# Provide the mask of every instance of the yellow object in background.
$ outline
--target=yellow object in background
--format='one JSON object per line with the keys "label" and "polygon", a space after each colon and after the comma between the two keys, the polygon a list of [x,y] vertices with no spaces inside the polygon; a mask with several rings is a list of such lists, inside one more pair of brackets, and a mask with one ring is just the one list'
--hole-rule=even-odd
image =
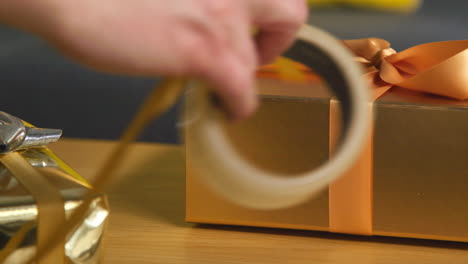
{"label": "yellow object in background", "polygon": [[422,3],[422,0],[308,0],[309,6],[320,6],[343,5],[356,7],[363,8],[367,8],[374,9],[382,11],[399,12],[406,12],[404,13],[412,12],[418,9]]}
{"label": "yellow object in background", "polygon": [[298,64],[292,60],[288,59],[284,57],[278,57],[274,63],[274,65],[278,67],[278,72],[280,76],[287,80],[297,81],[300,82],[304,82],[306,81],[306,77],[305,75],[298,66]]}

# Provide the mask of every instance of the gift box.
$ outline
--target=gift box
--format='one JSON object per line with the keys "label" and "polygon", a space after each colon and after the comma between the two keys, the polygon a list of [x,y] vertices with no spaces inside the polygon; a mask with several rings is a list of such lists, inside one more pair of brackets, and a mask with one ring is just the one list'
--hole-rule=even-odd
{"label": "gift box", "polygon": [[[70,215],[86,198],[91,200],[86,216],[74,230],[38,263],[77,263],[84,264],[99,263],[102,255],[103,239],[109,212],[106,196],[99,192],[87,194],[92,187],[78,174],[46,147],[41,145],[48,142],[47,135],[42,131],[38,131],[41,133],[33,135],[36,142],[41,134],[45,139],[40,139],[39,146],[27,143],[29,134],[22,138],[24,148],[17,146],[17,150],[0,155],[0,243],[2,263],[22,263],[35,255],[36,251],[46,247],[49,237]],[[2,121],[0,128],[1,140],[9,139],[6,131],[11,128],[9,123]],[[26,127],[23,131],[28,131],[29,126]],[[9,120],[15,118],[8,115]]]}
{"label": "gift box", "polygon": [[[215,193],[198,177],[190,156],[186,156],[186,221],[190,222],[327,231],[363,235],[378,235],[468,242],[468,208],[466,204],[468,200],[468,165],[466,155],[468,148],[468,101],[462,100],[468,91],[467,68],[467,52],[468,42],[431,43],[383,58],[381,47],[365,56],[358,48],[353,50],[360,58],[367,57],[363,64],[374,63],[366,76],[373,84],[376,95],[373,102],[374,126],[367,146],[353,168],[321,193],[306,202],[290,208],[275,210],[257,210],[241,207],[226,200]],[[304,84],[275,79],[267,74],[268,79],[259,79],[259,90],[262,106],[253,117],[238,124],[226,124],[226,132],[239,154],[263,169],[290,175],[314,169],[329,159],[331,146],[335,138],[333,124],[336,120],[336,103],[327,92],[326,84],[315,82]],[[404,76],[387,76],[390,63],[397,69],[396,73]],[[186,141],[186,148],[191,148],[191,142]]]}

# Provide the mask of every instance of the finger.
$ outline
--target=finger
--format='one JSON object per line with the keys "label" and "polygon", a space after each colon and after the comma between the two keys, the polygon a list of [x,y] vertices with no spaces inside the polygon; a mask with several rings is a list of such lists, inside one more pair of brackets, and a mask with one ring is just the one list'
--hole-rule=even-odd
{"label": "finger", "polygon": [[247,14],[243,13],[236,17],[242,19],[227,19],[225,23],[223,32],[227,33],[226,38],[229,43],[225,46],[229,48],[229,52],[224,60],[226,61],[225,68],[221,67],[217,69],[219,72],[219,80],[215,80],[217,84],[215,88],[221,99],[222,105],[224,105],[230,119],[235,121],[244,119],[251,115],[257,107],[258,101],[254,81],[255,71],[259,65],[259,60],[254,39],[251,30]]}
{"label": "finger", "polygon": [[254,85],[254,68],[249,68],[237,57],[233,53],[227,52],[214,62],[211,68],[206,72],[205,76],[209,82],[215,94],[221,102],[222,108],[226,113],[229,120],[236,121],[246,118],[254,112],[258,104],[255,86]]}
{"label": "finger", "polygon": [[290,0],[286,1],[282,0],[249,0],[253,23],[258,26],[259,32],[256,39],[258,52],[262,64],[268,63],[272,61],[293,43],[297,30],[307,21],[308,9],[304,0]]}
{"label": "finger", "polygon": [[[181,49],[185,51],[187,72],[191,75],[205,79],[211,84],[211,88],[219,99],[223,109],[231,120],[238,120],[248,117],[255,109],[257,104],[256,93],[254,86],[254,75],[257,64],[255,46],[250,33],[248,20],[244,20],[245,24],[221,24],[225,22],[220,22],[220,28],[210,27],[208,31],[206,25],[198,26],[196,31],[193,27],[186,30],[184,43]],[[227,29],[231,29],[224,36],[218,32],[223,32]]]}
{"label": "finger", "polygon": [[259,59],[256,48],[256,43],[250,29],[251,29],[250,24],[245,13],[239,17],[242,19],[228,19],[224,24],[224,30],[222,31],[226,33],[225,39],[229,42],[225,45],[230,48],[233,54],[233,55],[237,56],[241,63],[245,64],[247,68],[254,69],[258,67],[259,63]]}
{"label": "finger", "polygon": [[245,8],[245,6],[238,3],[238,1],[226,0],[212,0],[206,2],[206,15],[212,18],[208,21],[212,22],[206,27],[211,27],[211,31],[214,39],[218,44],[231,50],[244,63],[255,68],[258,64],[258,58],[253,37],[250,32],[251,28],[251,24],[249,18],[249,14]]}
{"label": "finger", "polygon": [[263,65],[271,63],[289,47],[293,43],[295,35],[295,31],[286,32],[284,31],[265,31],[265,30],[257,34],[255,38],[257,52],[259,57],[259,64]]}

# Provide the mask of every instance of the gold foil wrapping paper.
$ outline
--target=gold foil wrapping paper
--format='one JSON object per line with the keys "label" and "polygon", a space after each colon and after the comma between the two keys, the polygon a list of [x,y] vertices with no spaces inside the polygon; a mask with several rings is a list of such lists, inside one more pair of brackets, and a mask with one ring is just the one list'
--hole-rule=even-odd
{"label": "gold foil wrapping paper", "polygon": [[[34,227],[28,232],[25,238],[20,244],[8,257],[5,263],[21,263],[36,252],[37,232],[37,221],[38,211],[35,199],[29,192],[1,162],[0,165],[0,248],[4,248],[10,240],[20,229],[24,224],[33,223]],[[109,212],[106,198],[102,193],[97,193],[90,197],[92,202],[87,215],[76,229],[66,239],[64,247],[65,255],[64,263],[83,264],[92,264],[100,262],[102,251],[103,237]],[[69,216],[74,209],[83,201],[83,194],[91,187],[81,177],[56,156],[48,148],[35,148],[17,152],[61,193],[64,203],[65,217]],[[55,216],[51,215],[47,217],[53,218]]]}

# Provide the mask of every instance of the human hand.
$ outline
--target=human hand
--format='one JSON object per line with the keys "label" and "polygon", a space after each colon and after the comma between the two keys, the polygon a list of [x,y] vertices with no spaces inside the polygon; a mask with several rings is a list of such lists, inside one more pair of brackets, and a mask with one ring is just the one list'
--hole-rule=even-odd
{"label": "human hand", "polygon": [[[243,119],[254,111],[257,105],[256,92],[254,86],[254,74],[257,66],[271,61],[292,43],[296,31],[305,22],[308,11],[304,0],[111,0],[44,0],[54,12],[40,18],[48,17],[49,23],[38,23],[31,27],[39,27],[43,24],[49,26],[47,30],[37,29],[41,34],[66,55],[96,70],[113,73],[140,76],[185,76],[204,79],[209,82],[215,94],[220,98],[225,110],[231,119]],[[253,37],[253,28],[257,29],[257,34]],[[22,2],[35,0],[22,0]]]}

